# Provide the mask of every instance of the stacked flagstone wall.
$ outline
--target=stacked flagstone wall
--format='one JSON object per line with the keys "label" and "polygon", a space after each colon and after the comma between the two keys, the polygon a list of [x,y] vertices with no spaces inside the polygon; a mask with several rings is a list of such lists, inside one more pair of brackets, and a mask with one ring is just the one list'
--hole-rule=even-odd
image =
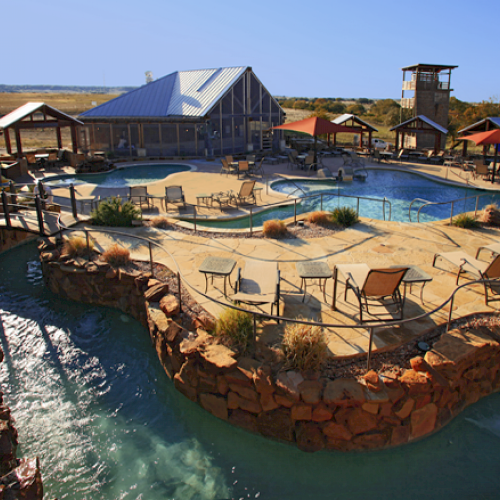
{"label": "stacked flagstone wall", "polygon": [[237,426],[273,439],[294,443],[303,451],[377,449],[400,445],[426,436],[439,429],[468,405],[500,388],[500,328],[495,327],[453,330],[442,335],[430,351],[411,360],[411,368],[402,370],[390,379],[371,371],[359,380],[348,378],[329,379],[319,372],[276,371],[272,365],[260,359],[241,356],[229,348],[219,344],[208,333],[211,321],[207,316],[198,318],[196,331],[187,331],[181,325],[178,299],[168,292],[168,286],[159,282],[146,273],[128,273],[115,270],[104,262],[62,258],[53,240],[43,239],[39,246],[44,277],[51,290],[65,297],[82,302],[116,307],[132,315],[148,326],[151,339],[166,373],[180,392],[215,416]]}

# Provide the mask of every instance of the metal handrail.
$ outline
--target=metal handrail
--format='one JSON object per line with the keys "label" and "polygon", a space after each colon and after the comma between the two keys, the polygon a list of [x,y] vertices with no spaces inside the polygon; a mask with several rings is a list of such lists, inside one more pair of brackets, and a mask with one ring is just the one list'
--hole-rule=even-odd
{"label": "metal handrail", "polygon": [[454,207],[455,203],[456,203],[470,199],[476,199],[474,215],[475,217],[477,214],[479,198],[485,196],[491,196],[491,193],[483,193],[478,195],[472,196],[468,196],[458,199],[448,201],[444,202],[430,202],[430,201],[417,198],[413,200],[410,204],[409,211],[409,218],[411,223],[411,210],[412,204],[416,201],[421,201],[425,202],[419,209],[417,213],[417,222],[420,222],[419,218],[421,210],[427,206],[444,205],[451,204],[450,221],[450,225],[452,224],[453,212]]}
{"label": "metal handrail", "polygon": [[113,230],[101,229],[72,229],[65,226],[59,216],[58,223],[61,235],[63,230],[71,232],[84,232],[88,248],[91,232],[98,232],[141,240],[147,243],[149,247],[150,265],[152,274],[154,269],[153,246],[157,247],[167,254],[174,264],[177,270],[179,300],[181,304],[181,280],[190,289],[208,300],[221,306],[252,314],[254,329],[254,339],[256,335],[256,318],[260,317],[273,320],[278,322],[283,321],[291,323],[311,325],[331,329],[363,329],[369,331],[369,346],[367,356],[367,371],[370,367],[374,328],[384,328],[397,326],[419,321],[428,317],[443,309],[451,302],[446,329],[448,332],[452,318],[454,298],[458,291],[475,284],[500,284],[500,279],[487,279],[470,281],[456,287],[446,300],[432,310],[412,318],[388,321],[365,322],[361,324],[350,325],[342,324],[319,322],[303,319],[294,318],[252,311],[229,302],[225,302],[214,298],[199,290],[184,276],[174,256],[161,244],[144,237]]}

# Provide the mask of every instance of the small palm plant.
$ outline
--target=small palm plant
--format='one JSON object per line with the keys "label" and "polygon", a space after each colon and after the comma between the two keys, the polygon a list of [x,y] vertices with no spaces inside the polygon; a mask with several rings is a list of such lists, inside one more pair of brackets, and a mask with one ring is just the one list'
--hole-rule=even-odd
{"label": "small palm plant", "polygon": [[334,209],[331,213],[333,222],[340,225],[344,227],[349,227],[358,222],[359,220],[357,213],[352,207],[338,207]]}
{"label": "small palm plant", "polygon": [[91,214],[91,220],[94,225],[104,226],[127,227],[131,227],[134,220],[139,220],[141,215],[141,211],[135,207],[132,203],[128,201],[122,204],[122,201],[120,197],[114,197],[109,200],[103,201],[99,205]]}

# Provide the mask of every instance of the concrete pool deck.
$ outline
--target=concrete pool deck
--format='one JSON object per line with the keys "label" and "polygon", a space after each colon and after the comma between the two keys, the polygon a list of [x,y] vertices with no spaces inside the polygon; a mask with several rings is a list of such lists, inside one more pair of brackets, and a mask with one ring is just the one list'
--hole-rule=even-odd
{"label": "concrete pool deck", "polygon": [[[405,307],[405,318],[415,317],[432,310],[444,302],[455,288],[456,273],[443,261],[438,268],[431,267],[435,253],[461,249],[474,256],[478,247],[499,241],[500,231],[492,228],[466,230],[448,226],[446,222],[418,224],[362,219],[360,223],[349,229],[335,233],[332,237],[308,239],[275,240],[252,238],[210,238],[190,235],[179,232],[143,227],[125,230],[125,232],[145,237],[165,246],[174,257],[183,275],[195,289],[204,292],[206,279],[198,270],[206,255],[234,258],[238,263],[232,275],[234,280],[237,267],[243,267],[246,259],[278,261],[281,274],[282,315],[293,318],[302,317],[320,320],[326,323],[342,324],[348,328],[327,330],[330,353],[334,356],[348,356],[366,352],[368,348],[369,331],[356,327],[359,311],[354,295],[350,292],[347,302],[343,300],[344,288],[341,282],[337,289],[337,311],[331,311],[333,280],[327,280],[326,301],[317,285],[309,285],[304,303],[295,262],[303,260],[316,260],[326,262],[332,271],[335,264],[346,263],[365,263],[373,267],[387,267],[393,265],[416,265],[434,278],[425,288],[423,305],[420,301],[420,285],[416,285],[407,296]],[[220,175],[220,164],[217,160],[213,162],[198,161],[184,162],[196,166],[196,171],[174,174],[161,181],[148,185],[148,194],[163,196],[165,185],[182,185],[188,203],[196,204],[196,194],[229,190],[238,191],[242,181],[232,176]],[[375,330],[374,349],[384,349],[410,339],[447,320],[449,311],[448,306],[431,317],[399,327]],[[367,166],[385,169],[395,168],[431,176],[444,181],[481,188],[492,188],[492,183],[473,178],[470,173],[435,165],[404,163],[380,164],[367,162]],[[484,305],[484,291],[478,284],[458,292],[455,301],[453,318],[477,312],[497,310],[496,302]],[[287,177],[315,178],[316,174],[288,169],[286,163],[275,165],[265,165],[266,181]],[[283,326],[265,321],[259,331],[261,341],[268,345],[278,343]],[[129,247],[133,258],[149,260],[149,248],[125,237],[119,239],[119,243]],[[199,213],[216,216],[237,216],[249,210],[245,207],[233,208],[229,210],[199,208]],[[257,179],[262,188],[262,200],[258,200],[257,206],[283,201],[285,196],[266,190],[266,184]],[[102,195],[109,196],[109,190],[89,185],[78,185],[77,192],[82,198]],[[222,308],[193,291],[194,297],[215,317]],[[208,287],[208,296],[223,300],[223,280],[217,280]],[[154,259],[175,270],[175,265],[165,253],[155,250]],[[324,163],[334,174],[342,164],[342,158],[330,158]],[[105,249],[115,240],[103,235],[96,235],[98,248]],[[165,213],[158,202],[154,211],[144,213],[145,218]],[[58,196],[64,190],[54,190],[54,194]],[[126,196],[129,190],[124,188],[122,196]],[[263,311],[270,312],[269,305]]]}

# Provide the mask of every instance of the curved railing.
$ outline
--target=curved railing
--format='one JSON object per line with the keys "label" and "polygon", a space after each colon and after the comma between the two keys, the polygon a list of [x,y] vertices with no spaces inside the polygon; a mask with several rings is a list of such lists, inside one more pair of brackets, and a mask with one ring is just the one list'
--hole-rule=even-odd
{"label": "curved railing", "polygon": [[472,196],[468,196],[458,199],[442,202],[433,202],[423,199],[419,198],[415,198],[410,204],[409,209],[409,219],[412,223],[411,216],[411,210],[414,203],[419,201],[425,203],[419,207],[417,214],[417,222],[420,222],[420,213],[423,208],[430,206],[444,205],[451,204],[450,215],[450,224],[451,226],[454,213],[454,205],[459,202],[466,201],[470,199],[476,199],[474,214],[476,218],[477,214],[479,199],[484,196],[491,196],[491,193],[483,193],[478,195]]}
{"label": "curved railing", "polygon": [[440,311],[450,303],[446,332],[448,331],[452,318],[454,299],[458,291],[475,284],[499,284],[499,279],[478,280],[470,281],[456,287],[445,301],[430,311],[411,318],[389,321],[364,322],[363,324],[348,325],[344,324],[319,322],[270,314],[260,311],[252,311],[234,304],[228,301],[223,301],[212,297],[201,291],[188,280],[181,270],[174,256],[161,244],[144,237],[107,229],[73,229],[65,227],[60,220],[60,229],[70,232],[84,232],[88,248],[90,243],[90,233],[97,232],[144,241],[149,246],[150,266],[151,273],[154,274],[153,246],[162,250],[175,264],[178,283],[179,302],[182,311],[181,282],[190,289],[210,301],[221,306],[252,314],[253,322],[254,340],[256,336],[257,316],[278,322],[283,321],[289,323],[312,325],[330,329],[358,329],[369,330],[369,345],[367,355],[367,370],[369,370],[371,361],[374,330],[378,328],[385,328],[403,325],[420,321],[431,316]]}

